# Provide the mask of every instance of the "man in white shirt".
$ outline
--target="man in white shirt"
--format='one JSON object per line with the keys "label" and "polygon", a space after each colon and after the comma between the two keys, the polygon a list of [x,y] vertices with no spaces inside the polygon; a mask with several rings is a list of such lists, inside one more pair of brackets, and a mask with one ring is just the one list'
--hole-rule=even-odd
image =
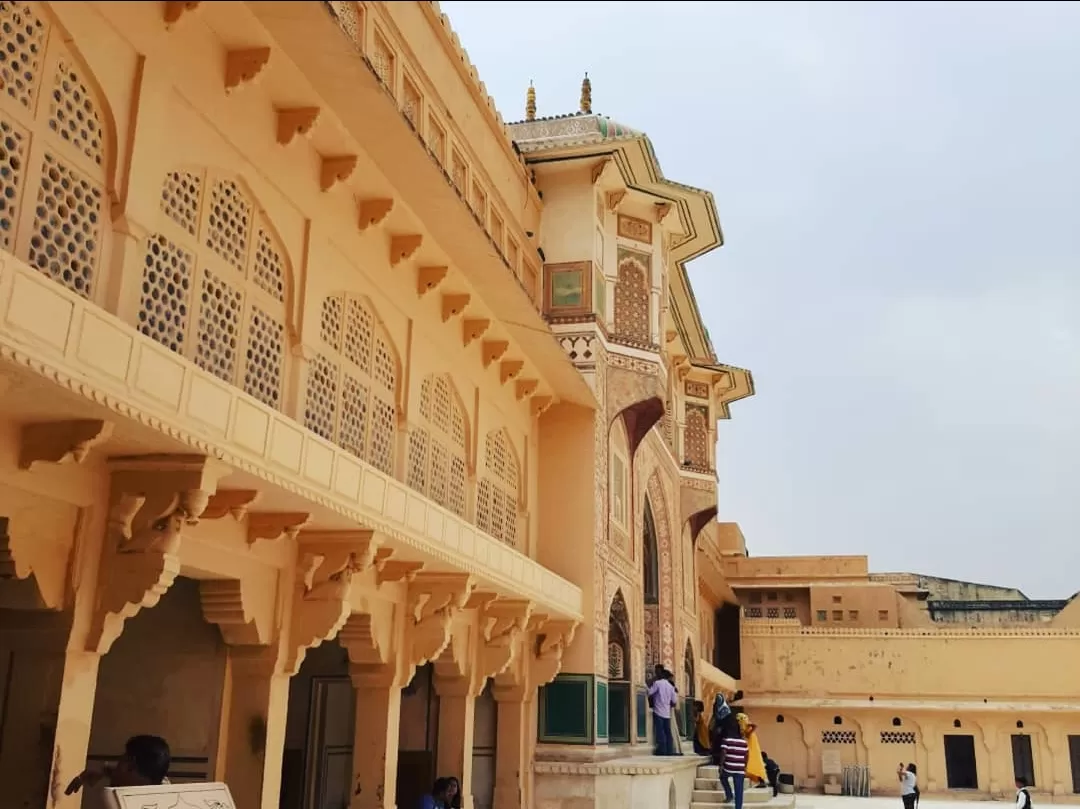
{"label": "man in white shirt", "polygon": [[904,765],[902,762],[898,767],[897,773],[900,784],[902,801],[905,809],[915,809],[918,797],[916,768],[914,764]]}
{"label": "man in white shirt", "polygon": [[1032,809],[1032,803],[1028,789],[1028,785],[1025,778],[1021,776],[1016,776],[1015,783],[1017,789],[1016,804],[1015,802],[1016,809]]}

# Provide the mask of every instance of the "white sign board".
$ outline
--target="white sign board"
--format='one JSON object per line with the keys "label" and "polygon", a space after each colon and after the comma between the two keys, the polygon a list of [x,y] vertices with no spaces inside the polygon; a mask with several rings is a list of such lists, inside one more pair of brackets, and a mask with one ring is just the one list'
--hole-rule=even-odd
{"label": "white sign board", "polygon": [[824,750],[822,753],[822,775],[841,775],[843,768],[841,753],[837,750]]}
{"label": "white sign board", "polygon": [[180,806],[196,809],[237,809],[225,783],[196,783],[194,784],[166,784],[155,786],[125,787],[109,788],[105,790],[105,806],[109,809],[163,809]]}

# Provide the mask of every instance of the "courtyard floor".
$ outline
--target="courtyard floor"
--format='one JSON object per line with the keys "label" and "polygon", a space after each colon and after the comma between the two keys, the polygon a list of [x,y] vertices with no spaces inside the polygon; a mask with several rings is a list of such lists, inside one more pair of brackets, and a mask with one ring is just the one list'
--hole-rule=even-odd
{"label": "courtyard floor", "polygon": [[[798,793],[796,803],[796,809],[902,809],[900,798],[887,796],[864,798],[806,793]],[[971,809],[973,803],[994,802],[1000,806],[1013,805],[1013,800],[992,801],[988,798],[961,799],[946,797],[922,796],[920,806],[925,805],[925,809]],[[1033,805],[1049,804],[1048,796],[1033,796]],[[1070,803],[1075,804],[1074,796],[1069,796],[1066,800],[1056,800],[1055,804],[1064,805]]]}

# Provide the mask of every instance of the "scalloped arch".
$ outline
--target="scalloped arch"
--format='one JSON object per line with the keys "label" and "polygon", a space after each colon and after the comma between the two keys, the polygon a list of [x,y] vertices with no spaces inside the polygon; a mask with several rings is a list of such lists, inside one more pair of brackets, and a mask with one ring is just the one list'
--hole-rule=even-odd
{"label": "scalloped arch", "polygon": [[110,217],[114,218],[120,212],[116,209],[121,201],[117,184],[118,160],[117,150],[118,139],[115,115],[107,94],[97,77],[97,73],[75,41],[63,19],[78,4],[36,2],[32,1],[25,4],[41,14],[60,36],[62,46],[82,73],[81,77],[86,83],[99,107],[102,127],[102,150],[104,154],[103,169],[107,197],[110,203]]}
{"label": "scalloped arch", "polygon": [[[224,180],[234,183],[250,200],[255,221],[264,227],[271,242],[283,259],[285,325],[290,347],[300,343],[296,308],[297,298],[295,288],[295,263],[282,238],[273,218],[263,205],[259,196],[242,172],[212,164],[177,163],[165,172],[162,183],[163,189],[167,184],[170,176],[175,172],[183,172],[200,176],[203,182],[198,209],[200,221],[196,223],[196,242],[201,236],[201,216],[207,203],[205,195],[209,193],[214,182]],[[175,222],[163,208],[159,207],[159,221]],[[249,252],[255,249],[255,236],[253,227],[252,242],[248,247]],[[200,249],[206,246],[199,242]],[[377,315],[372,307],[372,315]]]}
{"label": "scalloped arch", "polygon": [[320,314],[328,299],[336,297],[344,301],[349,299],[357,301],[372,315],[374,327],[384,340],[390,353],[394,369],[395,379],[394,402],[399,418],[402,414],[405,386],[403,382],[403,365],[400,352],[387,327],[385,322],[371,298],[366,294],[339,288],[325,294],[320,307]]}

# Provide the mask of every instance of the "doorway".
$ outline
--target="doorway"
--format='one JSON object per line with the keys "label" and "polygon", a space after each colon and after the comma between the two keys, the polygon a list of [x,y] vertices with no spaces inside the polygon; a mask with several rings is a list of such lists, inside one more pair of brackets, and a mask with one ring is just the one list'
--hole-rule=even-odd
{"label": "doorway", "polygon": [[1014,775],[1017,779],[1023,779],[1027,786],[1035,786],[1035,779],[1033,755],[1032,751],[1031,736],[1026,734],[1013,734],[1011,740]]}
{"label": "doorway", "polygon": [[973,735],[945,735],[944,740],[944,747],[947,775],[947,784],[949,789],[963,789],[972,790],[978,788],[978,783],[974,739]]}
{"label": "doorway", "polygon": [[715,639],[714,664],[725,673],[737,680],[741,678],[741,647],[740,624],[741,608],[736,604],[725,603],[717,610],[715,618]]}
{"label": "doorway", "polygon": [[1073,794],[1080,794],[1080,735],[1071,735],[1068,737],[1069,745],[1069,750],[1073,788]]}

